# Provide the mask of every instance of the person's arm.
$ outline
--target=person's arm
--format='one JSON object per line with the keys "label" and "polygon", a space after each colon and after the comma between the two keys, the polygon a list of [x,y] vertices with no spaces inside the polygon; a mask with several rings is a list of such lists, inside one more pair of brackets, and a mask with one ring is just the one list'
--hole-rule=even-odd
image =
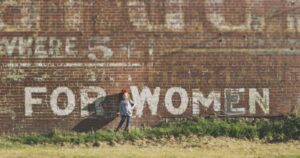
{"label": "person's arm", "polygon": [[130,103],[132,108],[136,107],[135,106],[135,102],[131,99],[130,98],[129,103]]}

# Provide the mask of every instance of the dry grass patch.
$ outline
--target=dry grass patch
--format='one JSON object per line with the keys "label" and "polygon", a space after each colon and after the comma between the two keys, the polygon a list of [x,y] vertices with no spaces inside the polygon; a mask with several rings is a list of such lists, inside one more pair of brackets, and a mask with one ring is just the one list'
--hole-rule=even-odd
{"label": "dry grass patch", "polygon": [[260,140],[251,141],[222,137],[217,138],[211,137],[203,137],[199,138],[191,136],[179,139],[172,139],[149,140],[127,141],[111,144],[112,143],[101,142],[96,146],[93,147],[93,144],[82,144],[78,145],[70,144],[63,144],[63,146],[55,145],[36,145],[34,146],[22,145],[14,147],[1,148],[0,153],[1,157],[10,158],[54,158],[92,158],[96,157],[107,158],[115,158],[125,157],[132,158],[136,157],[147,158],[157,158],[162,157],[171,158],[192,157],[190,158],[209,157],[228,157],[232,158],[249,157],[300,157],[300,141],[293,141],[277,143],[265,143]]}

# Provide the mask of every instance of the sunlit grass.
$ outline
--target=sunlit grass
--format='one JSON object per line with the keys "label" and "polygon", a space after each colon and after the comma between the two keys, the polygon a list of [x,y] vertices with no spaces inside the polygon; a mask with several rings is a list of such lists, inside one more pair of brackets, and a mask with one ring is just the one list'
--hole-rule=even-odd
{"label": "sunlit grass", "polygon": [[188,158],[211,157],[228,157],[232,158],[249,157],[300,157],[300,141],[294,141],[283,143],[266,144],[259,141],[250,141],[221,137],[217,138],[209,137],[204,137],[193,141],[173,142],[171,141],[153,144],[146,143],[142,141],[133,144],[127,143],[120,145],[111,146],[106,144],[101,144],[100,147],[86,147],[85,145],[71,146],[40,145],[33,146],[23,145],[17,147],[7,148],[0,148],[0,153],[1,157],[10,158],[28,158],[26,157],[35,158],[90,158],[98,157],[105,158],[121,158],[136,158],[134,157],[143,158],[151,157],[156,158],[164,157],[169,158]]}

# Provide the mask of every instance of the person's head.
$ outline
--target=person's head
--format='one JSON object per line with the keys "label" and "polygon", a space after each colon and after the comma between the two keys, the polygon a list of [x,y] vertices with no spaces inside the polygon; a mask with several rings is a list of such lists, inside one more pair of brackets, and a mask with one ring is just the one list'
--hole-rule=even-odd
{"label": "person's head", "polygon": [[124,92],[126,93],[123,93],[123,100],[129,100],[130,98],[130,94],[128,92]]}
{"label": "person's head", "polygon": [[122,88],[121,95],[122,100],[130,100],[130,94],[127,88],[124,88],[123,90]]}

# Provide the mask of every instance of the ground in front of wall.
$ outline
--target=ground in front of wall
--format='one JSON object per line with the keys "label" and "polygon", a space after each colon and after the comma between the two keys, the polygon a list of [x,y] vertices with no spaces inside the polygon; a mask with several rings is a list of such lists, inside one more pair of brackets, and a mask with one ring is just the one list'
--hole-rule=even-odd
{"label": "ground in front of wall", "polygon": [[277,143],[265,143],[259,140],[252,141],[228,138],[221,137],[217,138],[210,137],[192,138],[186,138],[180,139],[172,139],[146,140],[141,140],[133,142],[112,142],[106,143],[102,142],[98,142],[87,144],[74,145],[70,144],[48,145],[40,145],[30,146],[26,145],[6,146],[0,147],[0,157],[7,158],[83,158],[97,158],[95,157],[108,158],[132,158],[136,157],[141,158],[146,158],[150,157],[157,158],[161,157],[168,158],[188,158],[211,157],[228,157],[232,158],[251,157],[259,157],[263,158],[268,157],[300,157],[300,141],[293,141]]}

